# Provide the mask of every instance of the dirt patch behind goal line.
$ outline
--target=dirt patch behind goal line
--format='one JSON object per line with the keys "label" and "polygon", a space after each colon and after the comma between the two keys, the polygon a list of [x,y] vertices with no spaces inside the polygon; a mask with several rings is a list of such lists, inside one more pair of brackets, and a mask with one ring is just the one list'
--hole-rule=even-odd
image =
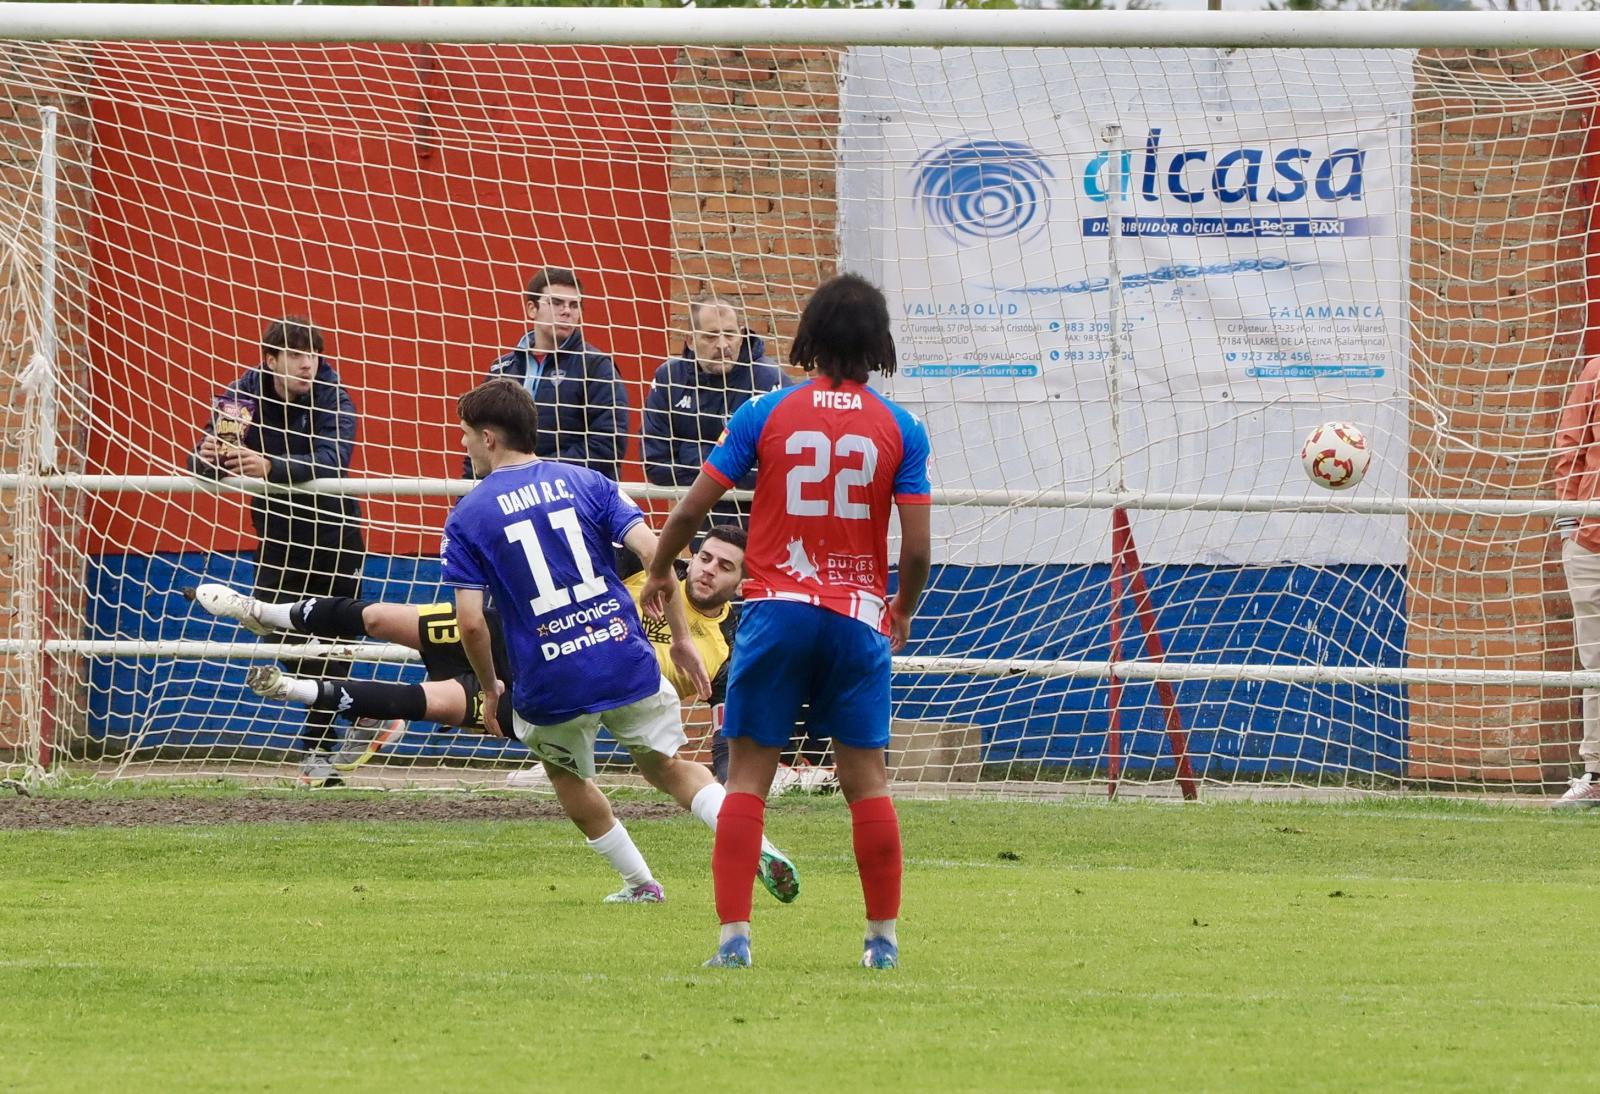
{"label": "dirt patch behind goal line", "polygon": [[[566,821],[558,803],[548,800],[449,795],[400,794],[354,798],[308,791],[303,795],[247,795],[223,798],[173,796],[101,799],[0,796],[0,830],[51,829],[87,826],[135,827],[146,825],[196,825],[378,821]],[[615,813],[623,820],[663,818],[680,812],[675,806],[664,803],[614,803]]]}

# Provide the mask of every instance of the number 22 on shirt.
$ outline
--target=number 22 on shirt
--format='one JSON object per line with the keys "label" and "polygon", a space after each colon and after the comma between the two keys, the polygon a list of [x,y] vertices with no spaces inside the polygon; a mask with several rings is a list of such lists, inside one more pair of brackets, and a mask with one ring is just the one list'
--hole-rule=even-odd
{"label": "number 22 on shirt", "polygon": [[[878,449],[871,439],[858,434],[845,434],[833,441],[821,431],[801,430],[788,435],[784,452],[792,457],[810,453],[810,461],[793,464],[786,475],[786,510],[790,515],[800,517],[826,517],[830,515],[829,498],[824,488],[822,497],[806,497],[806,486],[824,482],[833,474],[832,515],[842,519],[868,519],[871,514],[870,505],[852,498],[851,490],[867,488],[875,476],[878,462]],[[861,457],[860,466],[850,466],[844,462],[857,455]],[[835,456],[841,465],[834,468]]]}

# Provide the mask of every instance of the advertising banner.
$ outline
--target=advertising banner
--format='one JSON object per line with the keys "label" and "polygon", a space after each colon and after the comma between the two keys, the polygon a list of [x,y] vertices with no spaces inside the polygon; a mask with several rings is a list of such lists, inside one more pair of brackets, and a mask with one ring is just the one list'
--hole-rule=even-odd
{"label": "advertising banner", "polygon": [[[1411,57],[1406,52],[1033,50],[853,50],[846,67],[840,189],[842,264],[884,285],[896,327],[900,374],[884,386],[930,423],[938,487],[1018,490],[1105,489],[1296,496],[1317,492],[1298,464],[1300,441],[1322,420],[1355,421],[1377,452],[1363,492],[1404,493],[1407,432],[1407,247],[1411,134]],[[1272,514],[1136,512],[1139,547],[1150,562],[1403,562],[1405,518]],[[946,512],[942,529],[969,562],[1104,561],[1108,556],[1105,511],[1021,510],[1008,513]],[[1336,65],[1361,69],[1335,79]]]}

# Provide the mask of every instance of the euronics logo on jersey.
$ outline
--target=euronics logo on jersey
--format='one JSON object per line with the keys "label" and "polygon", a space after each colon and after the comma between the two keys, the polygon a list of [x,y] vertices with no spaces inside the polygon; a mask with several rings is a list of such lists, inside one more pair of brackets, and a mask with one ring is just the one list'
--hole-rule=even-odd
{"label": "euronics logo on jersey", "polygon": [[927,220],[955,243],[964,246],[1011,237],[1026,241],[1041,232],[1050,218],[1050,184],[1056,175],[1044,157],[1023,141],[961,138],[941,143],[922,154],[913,167],[914,194]]}
{"label": "euronics logo on jersey", "polygon": [[[1083,161],[1073,174],[1083,197],[1092,203],[1108,204],[1114,187],[1124,235],[1316,237],[1369,235],[1373,227],[1365,216],[1348,216],[1364,199],[1366,151],[1357,147],[1294,141],[1226,146],[1188,146],[1164,137],[1161,128],[1151,127],[1142,148],[1100,153]],[[1106,216],[1083,218],[1082,227],[1085,236],[1108,235]],[[1324,215],[1309,215],[1314,207],[1325,210]]]}

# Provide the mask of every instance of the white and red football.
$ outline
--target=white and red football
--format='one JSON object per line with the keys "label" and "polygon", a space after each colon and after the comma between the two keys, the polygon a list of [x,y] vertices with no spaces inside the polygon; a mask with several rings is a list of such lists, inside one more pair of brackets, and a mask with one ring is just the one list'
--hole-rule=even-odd
{"label": "white and red football", "polygon": [[1300,457],[1307,474],[1314,483],[1331,490],[1344,490],[1354,487],[1362,480],[1371,462],[1371,451],[1363,434],[1354,424],[1347,422],[1329,422],[1318,426],[1308,436],[1301,450]]}

